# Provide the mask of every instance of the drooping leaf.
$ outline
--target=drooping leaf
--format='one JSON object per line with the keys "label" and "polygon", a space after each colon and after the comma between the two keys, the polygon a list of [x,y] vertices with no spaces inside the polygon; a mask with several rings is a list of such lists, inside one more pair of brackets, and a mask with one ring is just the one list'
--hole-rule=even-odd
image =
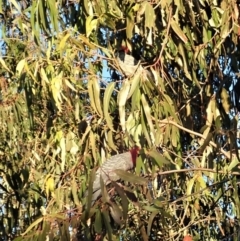
{"label": "drooping leaf", "polygon": [[112,228],[111,228],[109,215],[107,211],[103,211],[102,213],[105,227],[106,227],[106,230],[108,235],[108,239],[111,240],[112,240]]}
{"label": "drooping leaf", "polygon": [[186,36],[179,26],[174,19],[171,19],[171,20],[170,24],[172,28],[179,38],[185,43],[187,43],[187,38]]}
{"label": "drooping leaf", "polygon": [[151,229],[153,221],[156,216],[159,212],[160,211],[153,211],[150,216],[148,222],[147,233],[149,237],[151,233]]}
{"label": "drooping leaf", "polygon": [[96,216],[94,224],[94,228],[96,232],[97,233],[101,233],[102,231],[102,215],[99,209],[98,211],[97,209]]}
{"label": "drooping leaf", "polygon": [[113,182],[112,183],[112,184],[115,188],[121,199],[121,201],[123,212],[123,219],[126,220],[128,216],[128,206],[129,202],[126,195],[124,191],[117,183]]}
{"label": "drooping leaf", "polygon": [[106,120],[108,127],[113,131],[114,131],[111,117],[109,113],[109,107],[111,96],[113,92],[115,85],[115,83],[113,82],[109,84],[108,85],[105,91],[104,96],[103,104],[104,108],[103,107],[104,116]]}
{"label": "drooping leaf", "polygon": [[151,156],[160,168],[161,167],[164,165],[169,165],[170,163],[170,161],[168,160],[161,154],[156,150],[152,150],[148,152],[149,156]]}
{"label": "drooping leaf", "polygon": [[24,236],[30,232],[30,230],[31,230],[36,226],[43,221],[43,217],[41,217],[39,218],[32,223],[26,230],[25,232],[20,235]]}
{"label": "drooping leaf", "polygon": [[197,176],[196,176],[192,178],[188,181],[187,185],[187,189],[186,194],[188,196],[187,199],[189,202],[191,200],[191,196],[193,188],[195,181],[195,180]]}
{"label": "drooping leaf", "polygon": [[143,185],[147,183],[147,180],[144,178],[137,176],[134,175],[125,171],[118,169],[114,171],[116,172],[115,173],[122,179],[126,181],[130,181],[129,182]]}

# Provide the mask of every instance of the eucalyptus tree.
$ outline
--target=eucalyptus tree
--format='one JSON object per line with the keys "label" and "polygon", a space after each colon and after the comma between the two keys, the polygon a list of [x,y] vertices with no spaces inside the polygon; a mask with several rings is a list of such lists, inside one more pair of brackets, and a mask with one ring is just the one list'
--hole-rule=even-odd
{"label": "eucalyptus tree", "polygon": [[[218,240],[222,238],[236,241],[238,232],[239,205],[237,176],[239,172],[238,138],[239,82],[239,5],[233,0],[205,0],[197,1],[174,0],[162,1],[100,0],[96,1],[38,0],[0,0],[1,31],[0,108],[1,131],[0,136],[1,209],[0,230],[2,239],[29,240],[120,240],[186,240]],[[100,179],[102,196],[91,207],[91,185],[94,181],[96,168],[112,155],[125,152],[135,145],[141,148],[134,174],[116,171],[122,182],[112,182],[107,188]],[[127,75],[117,58],[120,47],[125,47],[136,62],[133,74]],[[90,196],[85,196],[87,188]]]}

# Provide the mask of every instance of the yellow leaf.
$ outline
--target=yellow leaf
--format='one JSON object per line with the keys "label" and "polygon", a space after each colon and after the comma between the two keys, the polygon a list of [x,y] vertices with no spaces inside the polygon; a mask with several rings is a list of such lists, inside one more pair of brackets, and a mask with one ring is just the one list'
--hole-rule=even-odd
{"label": "yellow leaf", "polygon": [[10,72],[12,72],[10,70],[7,66],[4,60],[2,60],[4,59],[0,57],[0,62],[4,68]]}
{"label": "yellow leaf", "polygon": [[59,111],[61,112],[62,107],[61,109],[62,98],[61,93],[62,95],[62,79],[63,73],[61,70],[61,72],[58,76],[54,77],[51,81],[51,89],[53,97],[54,100]]}
{"label": "yellow leaf", "polygon": [[172,19],[170,23],[171,26],[173,30],[181,40],[185,43],[187,43],[188,40],[186,36],[177,23]]}
{"label": "yellow leaf", "polygon": [[72,84],[73,83],[71,83],[66,79],[64,79],[67,86],[72,90],[76,92],[77,92],[77,91]]}
{"label": "yellow leaf", "polygon": [[126,80],[123,84],[123,86],[120,91],[118,95],[118,102],[119,106],[125,106],[127,99],[130,89],[131,85],[130,87],[130,82]]}
{"label": "yellow leaf", "polygon": [[134,26],[135,26],[134,20],[133,11],[129,11],[129,13],[127,17],[127,21],[126,30],[127,37],[128,39],[132,39]]}
{"label": "yellow leaf", "polygon": [[104,116],[106,120],[108,127],[114,132],[112,121],[111,116],[110,116],[108,111],[109,107],[110,100],[115,86],[115,83],[113,82],[111,83],[109,83],[106,89],[104,94],[103,107]]}
{"label": "yellow leaf", "polygon": [[142,74],[141,71],[137,71],[136,73],[131,80],[131,85],[130,89],[128,93],[127,99],[129,99],[131,97],[135,90],[139,85],[140,79],[140,75]]}
{"label": "yellow leaf", "polygon": [[28,232],[36,226],[43,221],[43,217],[39,218],[32,223],[26,230],[25,232],[21,234],[21,236],[25,236]]}
{"label": "yellow leaf", "polygon": [[55,188],[55,184],[54,180],[51,176],[49,177],[48,177],[47,181],[46,179],[45,189],[47,196],[48,197],[51,195],[49,194],[53,192]]}
{"label": "yellow leaf", "polygon": [[125,132],[126,128],[125,118],[126,116],[125,110],[125,106],[119,106],[119,113],[120,119],[120,123],[122,127],[123,132]]}
{"label": "yellow leaf", "polygon": [[155,26],[155,13],[153,7],[153,5],[148,2],[146,2],[145,17],[145,27],[151,29]]}
{"label": "yellow leaf", "polygon": [[98,114],[101,116],[103,116],[101,105],[100,96],[100,88],[99,81],[96,79],[94,79],[92,83],[93,85],[92,84],[94,95],[94,97],[95,105],[97,109]]}
{"label": "yellow leaf", "polygon": [[96,138],[93,131],[91,131],[90,134],[89,138],[90,136],[90,144],[92,148],[92,153],[95,161],[97,161],[96,148]]}
{"label": "yellow leaf", "polygon": [[189,201],[191,201],[191,197],[193,186],[195,182],[196,176],[194,176],[189,182],[188,180],[187,186],[187,190],[186,195],[188,196],[187,199]]}
{"label": "yellow leaf", "polygon": [[66,151],[65,138],[63,138],[65,137],[61,138],[60,142],[61,154],[61,162],[62,160],[61,165],[61,171],[64,172],[65,166],[66,155]]}
{"label": "yellow leaf", "polygon": [[61,40],[61,41],[59,45],[59,48],[61,52],[65,47],[66,42],[70,36],[70,33],[67,33]]}
{"label": "yellow leaf", "polygon": [[240,162],[239,162],[237,157],[235,156],[233,156],[233,158],[230,163],[228,167],[227,168],[228,171],[232,171],[232,169],[236,167],[236,166],[240,164]]}
{"label": "yellow leaf", "polygon": [[94,16],[88,16],[86,22],[86,36],[89,37],[93,30],[96,30],[98,23],[98,19],[93,19]]}
{"label": "yellow leaf", "polygon": [[25,59],[22,59],[17,65],[16,69],[18,77],[19,76],[20,76],[25,65]]}

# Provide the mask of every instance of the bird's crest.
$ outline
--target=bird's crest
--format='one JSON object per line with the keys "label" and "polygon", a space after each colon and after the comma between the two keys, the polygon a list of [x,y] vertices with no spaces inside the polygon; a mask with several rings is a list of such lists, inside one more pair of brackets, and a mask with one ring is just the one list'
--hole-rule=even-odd
{"label": "bird's crest", "polygon": [[140,150],[141,149],[137,146],[136,146],[131,149],[130,150],[131,155],[133,164],[134,164],[134,167],[136,165],[136,161],[138,154]]}

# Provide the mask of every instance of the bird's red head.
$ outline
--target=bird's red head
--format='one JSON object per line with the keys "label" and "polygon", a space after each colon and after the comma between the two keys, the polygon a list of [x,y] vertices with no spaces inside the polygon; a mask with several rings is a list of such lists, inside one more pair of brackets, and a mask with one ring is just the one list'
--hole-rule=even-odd
{"label": "bird's red head", "polygon": [[129,53],[129,49],[125,46],[122,46],[121,45],[120,50],[125,52],[125,54]]}
{"label": "bird's red head", "polygon": [[140,148],[137,146],[133,147],[131,150],[130,148],[130,152],[132,157],[132,161],[134,165],[135,167],[136,165],[136,161]]}

